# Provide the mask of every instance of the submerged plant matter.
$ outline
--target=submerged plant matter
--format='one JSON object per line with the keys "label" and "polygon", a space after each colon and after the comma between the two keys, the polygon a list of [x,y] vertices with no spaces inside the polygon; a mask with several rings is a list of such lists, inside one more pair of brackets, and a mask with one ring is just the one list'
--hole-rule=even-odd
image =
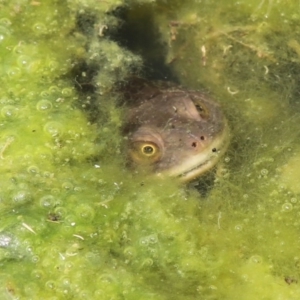
{"label": "submerged plant matter", "polygon": [[[250,1],[136,1],[100,1],[88,0],[66,1],[2,1],[0,5],[0,60],[1,64],[0,115],[1,132],[0,139],[1,182],[0,199],[1,224],[0,241],[1,280],[0,299],[231,299],[298,299],[300,275],[299,264],[299,191],[297,180],[299,105],[298,73],[300,48],[298,39],[300,10],[298,1]],[[141,67],[142,59],[109,38],[110,32],[117,29],[120,20],[110,12],[119,7],[129,7],[127,15],[130,25],[146,14],[157,28],[157,41],[164,45],[166,63],[187,88],[199,89],[204,87],[222,103],[232,130],[232,142],[214,186],[205,198],[192,189],[184,190],[171,180],[148,179],[126,171],[119,128],[122,124],[122,108],[116,106],[118,96],[111,92],[116,83]]]}

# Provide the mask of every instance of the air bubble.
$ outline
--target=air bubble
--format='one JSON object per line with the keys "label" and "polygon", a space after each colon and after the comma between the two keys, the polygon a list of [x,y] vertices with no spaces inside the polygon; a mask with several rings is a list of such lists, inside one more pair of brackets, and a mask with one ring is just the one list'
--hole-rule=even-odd
{"label": "air bubble", "polygon": [[77,243],[72,244],[68,249],[67,249],[65,253],[66,253],[66,255],[70,257],[78,255],[78,252],[80,248],[80,245]]}
{"label": "air bubble", "polygon": [[88,205],[82,204],[77,207],[75,211],[76,215],[84,219],[89,220],[93,220],[95,215],[95,211],[92,207]]}
{"label": "air bubble", "polygon": [[125,248],[123,252],[124,254],[127,258],[131,258],[135,256],[135,251],[133,247],[128,247],[126,248]]}
{"label": "air bubble", "polygon": [[1,110],[1,114],[3,117],[11,119],[12,118],[16,117],[18,113],[18,109],[16,107],[11,105],[6,105],[8,106],[4,106]]}
{"label": "air bubble", "polygon": [[52,94],[56,94],[61,90],[56,86],[52,86],[49,88],[49,92]]}
{"label": "air bubble", "polygon": [[73,190],[74,187],[72,183],[68,182],[64,182],[63,184],[62,182],[62,188],[65,190],[69,190],[67,191]]}
{"label": "air bubble", "polygon": [[62,91],[62,95],[67,96],[71,96],[72,94],[72,89],[70,88],[64,88]]}
{"label": "air bubble", "polygon": [[225,157],[224,160],[226,163],[230,162],[230,157]]}
{"label": "air bubble", "polygon": [[16,54],[20,54],[24,53],[26,49],[26,45],[22,42],[20,43],[19,43],[13,48],[13,52]]}
{"label": "air bubble", "polygon": [[42,98],[46,98],[50,97],[50,94],[48,90],[44,90],[40,93],[40,97]]}
{"label": "air bubble", "polygon": [[63,218],[65,215],[66,217],[67,211],[64,207],[59,206],[55,208],[54,212],[59,218]]}
{"label": "air bubble", "polygon": [[5,251],[2,255],[3,257],[7,259],[11,259],[12,255],[11,251]]}
{"label": "air bubble", "polygon": [[103,274],[98,277],[101,282],[104,282],[108,283],[117,282],[116,278],[113,275],[104,273],[105,274]]}
{"label": "air bubble", "polygon": [[6,27],[10,26],[12,23],[10,20],[11,19],[5,18],[1,18],[0,21],[0,25],[2,25]]}
{"label": "air bubble", "polygon": [[81,192],[82,190],[82,188],[77,186],[75,188],[74,186],[74,191],[77,192]]}
{"label": "air bubble", "polygon": [[52,188],[54,189],[51,189],[51,194],[58,195],[60,193],[60,189],[56,188]]}
{"label": "air bubble", "polygon": [[158,238],[156,234],[153,234],[149,236],[148,237],[149,244],[156,244],[158,242]]}
{"label": "air bubble", "polygon": [[32,299],[36,298],[38,287],[38,285],[33,282],[28,282],[24,287],[24,296],[25,294],[27,299]]}
{"label": "air bubble", "polygon": [[47,100],[42,100],[38,102],[36,107],[38,111],[48,111],[52,109],[52,107],[53,107],[51,102]]}
{"label": "air bubble", "polygon": [[237,231],[242,231],[243,227],[243,226],[239,224],[237,225],[233,228]]}
{"label": "air bubble", "polygon": [[[44,149],[43,151],[45,152],[40,152],[39,155],[40,158],[44,160],[47,160],[48,161],[52,159],[52,153],[50,152],[46,152]],[[47,172],[44,172],[44,177],[46,173]]]}
{"label": "air bubble", "polygon": [[0,246],[1,248],[5,248],[9,246],[10,246],[11,242],[12,242],[12,238],[9,236],[5,234],[1,234],[0,237]]}
{"label": "air bubble", "polygon": [[45,285],[46,289],[50,290],[54,290],[55,288],[55,282],[52,280],[48,280],[50,281],[47,281]]}
{"label": "air bubble", "polygon": [[297,204],[297,198],[293,198],[295,197],[291,198],[291,200],[290,201],[295,204],[296,202]]}
{"label": "air bubble", "polygon": [[32,260],[33,263],[38,263],[40,260],[39,256],[33,256],[31,260]]}
{"label": "air bubble", "polygon": [[6,37],[10,35],[10,31],[6,28],[4,26],[0,26],[0,42],[4,40],[5,40]]}
{"label": "air bubble", "polygon": [[52,122],[48,122],[44,127],[44,131],[48,133],[49,134],[54,137],[59,136],[62,132],[62,125],[60,123],[53,121]]}
{"label": "air bubble", "polygon": [[149,242],[147,238],[148,237],[142,237],[144,238],[140,238],[139,243],[140,245],[144,246],[148,246]]}
{"label": "air bubble", "polygon": [[96,299],[105,299],[106,296],[107,298],[107,293],[100,289],[98,291],[97,289],[94,293],[94,297],[95,295]]}
{"label": "air bubble", "polygon": [[53,60],[51,60],[50,62],[49,60],[48,66],[50,69],[52,71],[58,68],[59,65],[57,61]]}
{"label": "air bubble", "polygon": [[42,34],[46,33],[47,26],[46,28],[45,24],[41,23],[35,23],[32,28],[34,32],[38,34]]}
{"label": "air bubble", "polygon": [[293,209],[293,205],[290,203],[284,203],[282,206],[282,210],[286,212],[288,212],[292,210]]}
{"label": "air bubble", "polygon": [[20,191],[19,191],[13,195],[13,198],[14,202],[18,203],[19,204],[24,204],[29,202],[30,200],[31,202],[31,195],[26,191],[22,190]]}
{"label": "air bubble", "polygon": [[27,172],[34,175],[39,173],[39,168],[38,167],[33,165],[34,166],[30,166],[27,168]]}
{"label": "air bubble", "polygon": [[268,170],[266,169],[262,169],[261,171],[261,175],[265,176],[268,175]]}
{"label": "air bubble", "polygon": [[258,255],[252,255],[254,256],[250,257],[250,261],[257,264],[262,263],[262,257]]}
{"label": "air bubble", "polygon": [[7,75],[11,78],[18,78],[21,74],[21,70],[18,68],[13,67],[11,68],[7,71]]}
{"label": "air bubble", "polygon": [[78,299],[91,299],[93,298],[91,292],[87,290],[80,290],[80,292],[78,294]]}
{"label": "air bubble", "polygon": [[151,267],[153,264],[153,260],[150,258],[145,259],[142,263],[142,266],[145,267]]}
{"label": "air bubble", "polygon": [[30,60],[31,59],[27,56],[22,55],[17,59],[17,63],[19,67],[27,67]]}
{"label": "air bubble", "polygon": [[61,280],[62,283],[64,287],[70,287],[71,286],[71,282],[69,278],[65,278]]}
{"label": "air bubble", "polygon": [[40,200],[40,205],[45,208],[50,208],[54,206],[55,204],[55,198],[51,195],[47,195],[43,196]]}
{"label": "air bubble", "polygon": [[44,273],[43,271],[38,269],[34,269],[31,274],[31,278],[32,277],[35,279],[39,280],[43,278],[44,277]]}
{"label": "air bubble", "polygon": [[27,68],[26,69],[27,72],[30,73],[35,73],[39,72],[40,65],[40,61],[36,60],[31,62],[30,62]]}
{"label": "air bubble", "polygon": [[76,222],[77,218],[73,215],[66,215],[64,219],[65,220],[65,224],[66,226],[70,226],[72,227],[76,226]]}

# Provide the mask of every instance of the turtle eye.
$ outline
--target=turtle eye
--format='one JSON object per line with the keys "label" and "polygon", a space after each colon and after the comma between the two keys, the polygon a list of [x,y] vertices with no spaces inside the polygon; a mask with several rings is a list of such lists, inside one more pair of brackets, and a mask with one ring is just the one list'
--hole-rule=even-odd
{"label": "turtle eye", "polygon": [[154,155],[155,155],[156,148],[157,147],[151,144],[146,144],[141,147],[141,151],[145,156],[150,157]]}
{"label": "turtle eye", "polygon": [[133,161],[137,162],[138,163],[144,163],[149,164],[153,163],[157,161],[161,158],[161,152],[159,148],[156,144],[152,142],[137,141],[132,143],[132,146],[130,150],[130,155]]}
{"label": "turtle eye", "polygon": [[197,110],[201,118],[206,119],[208,119],[209,115],[209,111],[205,105],[199,101],[198,101],[194,103],[195,107]]}

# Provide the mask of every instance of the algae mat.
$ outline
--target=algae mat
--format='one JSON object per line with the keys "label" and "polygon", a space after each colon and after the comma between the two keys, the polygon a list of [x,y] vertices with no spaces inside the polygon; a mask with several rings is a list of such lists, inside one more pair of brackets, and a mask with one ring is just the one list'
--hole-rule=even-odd
{"label": "algae mat", "polygon": [[[300,7],[298,1],[221,1],[1,1],[0,6],[0,126],[0,165],[1,173],[0,206],[1,217],[0,238],[0,299],[265,299],[299,299],[299,287],[299,170],[299,90],[298,86],[299,58]],[[139,24],[142,15],[151,18],[164,53],[166,64],[185,86],[192,88],[204,88],[221,102],[231,126],[231,146],[213,187],[207,195],[201,196],[195,189],[180,186],[170,180],[150,179],[126,170],[119,128],[122,124],[122,108],[117,106],[118,96],[111,92],[116,82],[124,80],[128,74],[141,68],[143,59],[109,38],[109,33],[121,23],[115,11],[126,7],[129,24]],[[74,70],[81,70],[82,63],[95,74],[91,78],[86,71],[74,75]]]}

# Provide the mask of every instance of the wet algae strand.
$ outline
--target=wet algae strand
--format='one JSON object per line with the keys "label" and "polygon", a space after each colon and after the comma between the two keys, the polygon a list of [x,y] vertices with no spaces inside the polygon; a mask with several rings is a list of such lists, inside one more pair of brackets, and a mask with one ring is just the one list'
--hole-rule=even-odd
{"label": "wet algae strand", "polygon": [[[295,76],[298,64],[297,39],[291,35],[297,28],[298,3],[292,1],[289,8],[281,1],[254,1],[249,4],[233,1],[155,1],[85,1],[0,1],[0,58],[1,64],[0,117],[1,131],[0,140],[1,180],[0,201],[1,221],[0,244],[1,280],[0,293],[1,299],[248,299],[299,299],[299,238],[299,195],[286,175],[293,164],[288,159],[297,156],[297,91]],[[120,6],[129,7],[132,18],[146,8],[159,28],[161,42],[165,42],[167,62],[172,65],[174,72],[187,87],[198,88],[205,84],[222,101],[233,130],[233,144],[224,159],[224,170],[205,200],[192,189],[187,193],[170,180],[144,179],[125,170],[118,130],[122,124],[121,112],[110,92],[115,83],[140,66],[141,59],[107,38],[103,26],[114,27],[119,22],[109,12]],[[96,97],[82,95],[73,72],[75,65],[82,60],[99,70],[94,81]],[[198,31],[242,25],[248,21],[254,26],[265,23],[259,36],[239,30],[230,31],[230,35],[209,43],[199,42]],[[238,43],[240,31],[244,44],[257,45],[255,39],[260,38],[260,44],[273,50],[272,56],[282,64],[260,58],[257,51]],[[78,22],[78,15],[93,13],[94,23],[86,33]],[[99,119],[92,124],[84,108],[97,106]],[[281,12],[286,13],[281,26],[275,26]],[[193,24],[195,17],[205,21]],[[105,36],[98,37],[101,27]],[[226,52],[221,46],[231,46]],[[182,24],[174,26],[173,20]],[[188,42],[187,48],[181,42]]]}
{"label": "wet algae strand", "polygon": [[[79,107],[79,100],[74,85],[74,78],[69,75],[76,61],[86,56],[92,56],[85,51],[86,39],[80,32],[76,32],[76,17],[79,11],[92,7],[95,14],[103,17],[106,11],[115,8],[118,2],[98,3],[91,1],[73,1],[61,3],[57,1],[0,1],[0,57],[1,65],[0,114],[1,134],[0,138],[1,176],[1,232],[0,237],[1,281],[0,294],[1,299],[59,299],[63,297],[67,299],[94,298],[103,289],[104,294],[111,298],[117,294],[118,283],[107,286],[105,276],[113,267],[107,250],[98,244],[90,248],[80,244],[87,238],[91,241],[99,235],[98,225],[92,223],[96,218],[105,222],[102,216],[103,212],[98,215],[99,203],[112,200],[117,189],[111,180],[122,171],[112,165],[106,172],[100,158],[101,169],[87,162],[87,158],[98,155],[103,156],[110,146],[116,155],[120,138],[117,134],[118,113],[111,104],[110,114],[113,118],[108,125],[104,121],[100,130],[96,126],[89,123],[86,115]],[[123,57],[127,53],[109,41],[103,41],[104,52],[110,48]],[[90,273],[95,275],[101,268],[103,284],[89,284]],[[109,234],[104,234],[105,248],[108,244]],[[119,65],[114,62],[114,71],[118,73]],[[106,173],[105,180],[100,174]],[[105,62],[110,60],[102,57]],[[107,190],[106,185],[112,186]],[[127,280],[131,281],[128,273]],[[90,270],[88,274],[83,270]]]}
{"label": "wet algae strand", "polygon": [[[285,1],[258,1],[250,2],[224,1],[175,1],[171,2],[159,1],[152,7],[156,14],[154,20],[160,34],[161,43],[165,45],[166,62],[173,70],[181,82],[196,88],[207,87],[223,104],[232,127],[232,146],[225,160],[225,168],[217,186],[209,196],[213,204],[203,208],[220,229],[219,233],[210,234],[216,238],[216,248],[221,247],[227,252],[235,255],[242,267],[228,266],[228,275],[218,273],[218,280],[213,283],[212,276],[210,290],[207,285],[201,285],[203,297],[209,299],[235,299],[243,293],[242,299],[254,298],[277,299],[284,297],[297,299],[299,271],[298,255],[296,249],[300,245],[296,234],[299,230],[299,191],[297,182],[299,155],[299,89],[298,84],[299,60],[299,46],[298,39],[300,10],[298,1],[291,1],[287,7]],[[230,269],[238,276],[232,283],[234,287],[225,291],[229,278]],[[131,11],[131,18],[136,14],[146,14],[141,8],[136,7],[136,11]],[[219,235],[223,229],[226,233],[224,239]],[[224,272],[224,265],[217,270]],[[216,205],[214,214],[212,205]],[[202,223],[209,220],[204,217]]]}

